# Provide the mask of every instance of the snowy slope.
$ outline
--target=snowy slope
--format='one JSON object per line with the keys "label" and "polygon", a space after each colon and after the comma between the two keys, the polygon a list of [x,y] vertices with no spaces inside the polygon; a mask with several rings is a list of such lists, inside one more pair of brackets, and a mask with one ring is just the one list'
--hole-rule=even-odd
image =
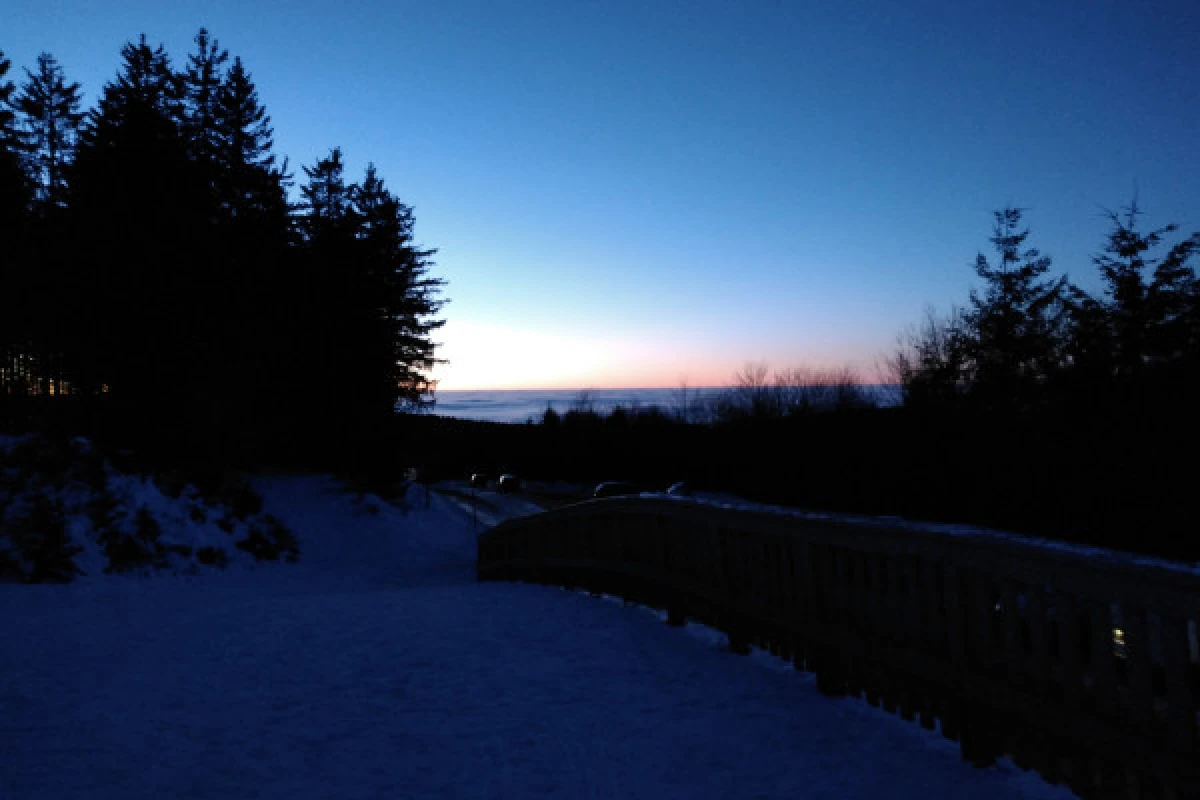
{"label": "snowy slope", "polygon": [[[253,566],[257,559],[294,558],[288,534],[274,519],[247,506],[236,510],[225,501],[236,497],[244,506],[252,492],[236,492],[241,486],[228,481],[220,499],[204,498],[196,487],[177,478],[170,480],[116,470],[85,438],[66,441],[33,435],[17,437],[0,435],[0,581],[104,579],[114,572],[200,572],[229,566],[235,569]],[[163,483],[174,488],[164,492]]]}
{"label": "snowy slope", "polygon": [[857,701],[821,698],[810,680],[765,657],[741,658],[723,651],[707,638],[663,626],[653,612],[551,588],[473,582],[474,535],[468,515],[435,493],[429,507],[403,510],[343,493],[326,478],[277,478],[260,483],[268,511],[281,517],[300,537],[300,564],[266,564],[257,569],[37,586],[0,585],[0,798],[383,798],[414,797],[679,798],[1070,797],[1008,764],[980,771],[961,763],[954,745]]}

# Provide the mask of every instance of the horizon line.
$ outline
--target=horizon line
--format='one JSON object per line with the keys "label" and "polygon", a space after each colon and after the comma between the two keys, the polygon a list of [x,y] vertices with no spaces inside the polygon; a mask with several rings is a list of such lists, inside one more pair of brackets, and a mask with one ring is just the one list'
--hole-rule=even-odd
{"label": "horizon line", "polygon": [[[448,388],[436,387],[433,393],[446,392],[481,391],[545,392],[554,391],[568,391],[581,392],[665,390],[682,391],[686,388],[678,385],[666,386],[639,386],[599,387],[586,385],[571,387],[455,387]],[[686,391],[733,389],[739,387],[734,384],[722,384],[720,385],[687,385]],[[863,382],[856,385],[864,388],[897,386],[900,384],[881,382]],[[814,383],[809,386],[836,386],[836,383]],[[768,384],[766,388],[782,388],[784,384]]]}

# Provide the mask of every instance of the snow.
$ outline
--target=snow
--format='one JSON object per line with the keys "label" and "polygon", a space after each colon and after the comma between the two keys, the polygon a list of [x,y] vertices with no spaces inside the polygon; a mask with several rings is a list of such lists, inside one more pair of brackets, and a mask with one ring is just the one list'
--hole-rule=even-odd
{"label": "snow", "polygon": [[[457,480],[446,480],[435,485],[435,490],[464,512],[470,516],[477,530],[481,531],[507,520],[542,512],[545,508],[532,500],[519,494],[501,492],[495,490],[471,487],[468,482]],[[531,484],[529,488],[543,489],[543,484]]]}
{"label": "snow", "polygon": [[967,537],[1017,543],[1083,557],[1098,563],[1134,565],[1159,569],[1182,575],[1200,575],[1200,562],[1188,563],[1113,550],[1096,546],[1043,538],[966,524],[928,522],[896,516],[870,516],[858,514],[831,512],[818,512],[777,505],[751,502],[731,495],[719,493],[696,493],[691,496],[672,495],[660,492],[642,492],[639,497],[741,511],[772,514],[805,520],[838,522],[860,526],[893,528],[949,536]]}
{"label": "snow", "polygon": [[720,647],[721,635],[700,626],[668,629],[654,612],[553,587],[474,582],[475,534],[469,514],[437,493],[403,508],[344,492],[328,477],[278,477],[258,482],[267,511],[281,517],[300,538],[300,563],[191,574],[112,576],[64,585],[0,586],[0,798],[313,798],[478,797],[719,798],[742,797],[869,798],[881,797],[1066,798],[1072,795],[1006,763],[980,771],[960,761],[956,745],[859,701],[821,697],[810,679],[762,653],[743,659]]}
{"label": "snow", "polygon": [[[147,475],[122,472],[94,453],[90,441],[78,437],[67,444],[30,435],[18,437],[0,435],[0,555],[23,560],[8,532],[21,525],[38,499],[48,501],[62,520],[68,543],[76,552],[71,560],[76,569],[71,579],[103,580],[114,567],[105,551],[104,540],[113,537],[140,540],[139,529],[147,524],[158,527],[152,543],[145,542],[146,555],[155,554],[154,563],[138,566],[118,565],[145,574],[162,570],[187,573],[211,570],[196,558],[200,550],[219,551],[224,561],[235,569],[253,568],[256,558],[238,545],[253,531],[270,530],[270,520],[263,514],[234,515],[229,507],[205,499],[193,485],[178,485],[174,494],[166,494],[155,479]],[[20,446],[29,446],[31,450],[14,459],[13,450]],[[104,510],[96,508],[103,500]]]}

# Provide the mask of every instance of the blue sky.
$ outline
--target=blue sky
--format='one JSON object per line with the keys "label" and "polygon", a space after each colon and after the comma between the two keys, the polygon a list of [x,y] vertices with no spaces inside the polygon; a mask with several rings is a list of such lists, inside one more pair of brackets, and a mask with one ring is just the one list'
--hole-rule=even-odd
{"label": "blue sky", "polygon": [[929,304],[942,309],[964,301],[973,281],[971,263],[989,235],[990,211],[1009,203],[1027,207],[1033,243],[1055,258],[1055,267],[1089,288],[1096,286],[1089,260],[1106,232],[1101,207],[1121,207],[1137,189],[1150,223],[1178,222],[1188,230],[1200,228],[1200,7],[1194,2],[646,2],[103,2],[0,0],[0,46],[18,66],[30,66],[40,50],[52,52],[92,98],[117,69],[120,44],[144,32],[182,61],[201,24],[248,64],[275,124],[277,150],[298,167],[341,145],[356,174],[369,159],[416,214],[419,240],[439,249],[437,272],[449,281],[441,377],[444,388],[626,386],[720,383],[750,359],[782,366],[856,364],[871,378],[875,363]]}

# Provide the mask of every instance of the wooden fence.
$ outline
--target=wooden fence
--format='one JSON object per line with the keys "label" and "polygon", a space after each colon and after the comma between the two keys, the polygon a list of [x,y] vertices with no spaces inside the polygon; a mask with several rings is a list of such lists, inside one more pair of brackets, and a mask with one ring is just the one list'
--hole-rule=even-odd
{"label": "wooden fence", "polygon": [[596,500],[504,523],[482,534],[477,545],[479,579],[532,581],[608,593],[667,610],[671,625],[693,618],[725,631],[735,653],[757,644],[813,673],[824,694],[858,696],[960,743],[963,758],[983,767],[1002,754],[1087,798],[1200,798],[1200,740],[1198,736],[1200,573],[1118,554],[1088,553],[993,534],[934,531],[896,522],[810,517],[733,510],[661,497]]}

